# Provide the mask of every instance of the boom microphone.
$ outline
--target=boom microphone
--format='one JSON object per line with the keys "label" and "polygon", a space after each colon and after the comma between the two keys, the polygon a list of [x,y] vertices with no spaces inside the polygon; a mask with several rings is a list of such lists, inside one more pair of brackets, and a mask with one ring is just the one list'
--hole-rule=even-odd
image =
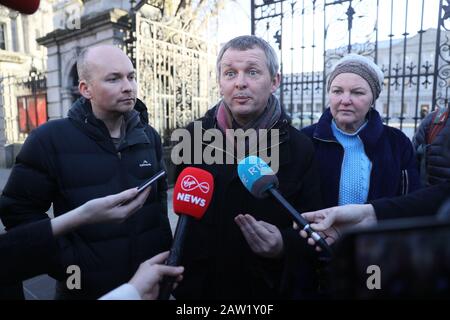
{"label": "boom microphone", "polygon": [[[173,197],[173,208],[175,213],[179,215],[173,243],[166,264],[170,266],[179,266],[185,235],[190,221],[194,218],[201,219],[209,206],[212,197],[214,186],[213,176],[208,172],[199,168],[187,167],[182,171],[178,177],[174,188]],[[172,291],[175,278],[171,277],[164,277],[161,284],[158,300],[167,300]]]}
{"label": "boom microphone", "polygon": [[40,0],[0,0],[0,4],[10,8],[24,14],[32,14],[38,10],[39,6]]}
{"label": "boom microphone", "polygon": [[257,198],[265,198],[269,193],[288,211],[294,220],[303,230],[307,232],[310,237],[324,250],[331,255],[332,251],[330,247],[322,237],[315,231],[311,227],[308,221],[302,217],[300,213],[278,192],[277,188],[279,183],[277,177],[267,163],[260,158],[255,156],[250,156],[240,161],[238,165],[238,175],[246,189]]}

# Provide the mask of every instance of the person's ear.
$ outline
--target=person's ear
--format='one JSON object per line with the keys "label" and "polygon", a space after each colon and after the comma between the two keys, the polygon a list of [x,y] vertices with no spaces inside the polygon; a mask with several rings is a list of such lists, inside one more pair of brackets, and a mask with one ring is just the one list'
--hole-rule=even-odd
{"label": "person's ear", "polygon": [[80,80],[78,85],[79,91],[82,96],[87,99],[91,99],[92,97],[91,90],[90,86],[86,80]]}
{"label": "person's ear", "polygon": [[271,93],[273,93],[277,90],[279,86],[281,81],[281,77],[280,73],[277,73],[273,79],[272,78],[272,82]]}

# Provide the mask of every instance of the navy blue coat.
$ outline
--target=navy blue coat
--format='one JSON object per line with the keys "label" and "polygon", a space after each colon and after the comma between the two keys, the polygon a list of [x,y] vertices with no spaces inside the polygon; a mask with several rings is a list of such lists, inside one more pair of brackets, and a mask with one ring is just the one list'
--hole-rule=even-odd
{"label": "navy blue coat", "polygon": [[[420,187],[418,168],[412,144],[408,137],[398,129],[384,125],[379,114],[374,108],[369,111],[367,126],[358,134],[364,145],[365,153],[372,163],[368,201],[384,197],[391,197],[408,193]],[[302,132],[311,138],[316,150],[316,158],[320,166],[320,172],[322,195],[324,202],[327,207],[338,205],[340,179],[344,150],[342,146],[336,139],[331,128],[332,115],[328,107],[317,123],[302,129]]]}
{"label": "navy blue coat", "polygon": [[[0,217],[6,229],[47,218],[46,212],[52,203],[55,217],[75,208],[92,199],[120,192],[126,189],[137,186],[161,169],[162,162],[161,141],[156,131],[147,124],[146,109],[144,104],[138,100],[135,107],[136,113],[127,120],[126,135],[118,149],[116,149],[103,122],[95,118],[92,112],[90,103],[81,97],[71,108],[68,118],[51,121],[32,131],[22,147],[0,200]],[[60,280],[67,276],[66,269],[69,265],[79,265],[81,272],[81,290],[72,290],[67,293],[73,297],[87,299],[96,298],[129,280],[141,262],[170,247],[172,236],[167,215],[167,184],[164,179],[154,186],[144,206],[121,224],[98,224],[84,226],[58,240],[60,264],[52,269],[50,274]]]}

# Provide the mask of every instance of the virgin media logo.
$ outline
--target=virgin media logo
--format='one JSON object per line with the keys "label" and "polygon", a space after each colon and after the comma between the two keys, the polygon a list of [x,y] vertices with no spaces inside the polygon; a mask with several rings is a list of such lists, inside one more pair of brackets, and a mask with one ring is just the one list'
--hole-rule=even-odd
{"label": "virgin media logo", "polygon": [[201,192],[205,193],[205,194],[209,192],[210,188],[209,184],[207,182],[203,182],[199,183],[199,182],[196,178],[191,175],[186,175],[183,179],[181,183],[181,187],[183,191],[187,191],[186,192],[195,190],[195,189],[199,188]]}

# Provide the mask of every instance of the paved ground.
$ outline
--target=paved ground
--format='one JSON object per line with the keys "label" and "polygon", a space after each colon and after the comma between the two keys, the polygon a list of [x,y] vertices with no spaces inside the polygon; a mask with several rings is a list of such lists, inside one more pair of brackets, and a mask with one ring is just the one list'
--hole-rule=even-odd
{"label": "paved ground", "polygon": [[[25,298],[28,300],[49,300],[53,299],[54,292],[55,280],[46,275],[42,275],[28,280],[23,282]],[[172,195],[173,189],[170,189],[168,194],[169,212],[169,218],[172,229],[173,232],[176,226],[177,220],[177,216],[173,213],[172,206]],[[0,169],[0,191],[3,190],[4,186],[6,183],[10,173],[10,169]],[[0,221],[0,233],[3,232],[3,226]]]}

